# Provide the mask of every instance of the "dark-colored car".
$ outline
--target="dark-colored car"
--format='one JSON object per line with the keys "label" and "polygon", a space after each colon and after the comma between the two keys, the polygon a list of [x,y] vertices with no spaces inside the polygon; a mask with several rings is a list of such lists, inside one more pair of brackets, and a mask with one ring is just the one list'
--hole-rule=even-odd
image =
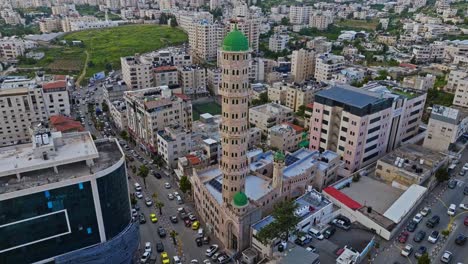
{"label": "dark-colored car", "polygon": [[161,226],[159,226],[158,229],[158,235],[162,238],[166,237],[166,233],[165,229]]}
{"label": "dark-colored car", "polygon": [[203,243],[202,238],[201,237],[197,237],[195,240],[196,244],[198,247],[202,247]]}
{"label": "dark-colored car", "polygon": [[425,246],[421,246],[415,253],[414,255],[416,259],[420,258],[423,255],[427,253],[427,248]]}
{"label": "dark-colored car", "polygon": [[407,231],[403,231],[398,237],[398,241],[401,243],[406,243],[407,240],[409,236],[409,232]]}
{"label": "dark-colored car", "polygon": [[418,225],[418,223],[412,220],[411,220],[406,228],[406,230],[410,232],[414,232],[416,229]]}
{"label": "dark-colored car", "polygon": [[160,179],[162,178],[161,174],[155,171],[154,170],[153,174],[155,178]]}
{"label": "dark-colored car", "polygon": [[142,224],[146,223],[146,219],[144,214],[142,212],[140,215],[140,224]]}
{"label": "dark-colored car", "polygon": [[135,204],[134,207],[135,210],[138,211],[140,210],[140,208],[138,204]]}
{"label": "dark-colored car", "polygon": [[426,226],[430,228],[433,228],[438,225],[440,221],[440,217],[437,215],[432,216],[426,223]]}
{"label": "dark-colored car", "polygon": [[468,216],[466,216],[464,220],[464,225],[467,226],[468,226]]}
{"label": "dark-colored car", "polygon": [[163,252],[164,250],[164,246],[162,242],[160,241],[156,243],[156,248],[157,252]]}
{"label": "dark-colored car", "polygon": [[171,222],[174,223],[178,223],[178,218],[175,216],[171,216],[170,219]]}
{"label": "dark-colored car", "polygon": [[191,227],[192,224],[190,220],[189,219],[185,219],[187,220],[184,220],[184,225],[187,227]]}
{"label": "dark-colored car", "polygon": [[453,189],[456,187],[457,183],[457,181],[455,180],[449,180],[448,184],[448,188]]}
{"label": "dark-colored car", "polygon": [[465,186],[464,189],[463,193],[465,194],[463,195],[468,195],[468,186]]}
{"label": "dark-colored car", "polygon": [[466,243],[467,237],[465,235],[461,234],[460,234],[456,237],[455,242],[458,245],[464,245]]}
{"label": "dark-colored car", "polygon": [[336,228],[332,226],[329,226],[323,233],[324,237],[328,239],[329,238],[336,232]]}
{"label": "dark-colored car", "polygon": [[413,241],[416,242],[422,242],[420,241],[424,240],[425,236],[426,236],[426,232],[421,230],[417,232],[413,238]]}
{"label": "dark-colored car", "polygon": [[208,236],[204,236],[203,239],[203,244],[209,244],[210,242],[210,237]]}

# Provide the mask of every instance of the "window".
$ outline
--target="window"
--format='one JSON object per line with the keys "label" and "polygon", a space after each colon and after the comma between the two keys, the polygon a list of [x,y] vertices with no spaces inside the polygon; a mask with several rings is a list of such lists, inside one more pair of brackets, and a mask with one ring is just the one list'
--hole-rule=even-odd
{"label": "window", "polygon": [[374,123],[382,119],[381,118],[380,116],[375,118],[371,120],[370,119],[370,124]]}
{"label": "window", "polygon": [[349,120],[349,118],[348,117],[344,117],[341,119],[345,122],[348,122]]}
{"label": "window", "polygon": [[379,130],[380,129],[380,125],[378,126],[373,128],[369,130],[368,129],[368,134],[370,134],[374,132]]}
{"label": "window", "polygon": [[373,137],[367,139],[366,142],[367,143],[371,142],[377,139],[378,139],[379,135],[377,135]]}

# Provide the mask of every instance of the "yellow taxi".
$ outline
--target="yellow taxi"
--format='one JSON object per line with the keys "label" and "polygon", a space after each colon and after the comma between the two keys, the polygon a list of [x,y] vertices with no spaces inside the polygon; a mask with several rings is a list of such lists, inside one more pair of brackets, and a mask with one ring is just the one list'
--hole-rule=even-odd
{"label": "yellow taxi", "polygon": [[194,230],[198,230],[198,229],[200,225],[199,221],[194,221],[192,224],[192,229]]}
{"label": "yellow taxi", "polygon": [[151,221],[152,223],[156,223],[158,220],[155,213],[151,213],[150,216]]}
{"label": "yellow taxi", "polygon": [[170,261],[169,256],[167,252],[162,252],[161,255],[161,262],[164,264],[170,264]]}

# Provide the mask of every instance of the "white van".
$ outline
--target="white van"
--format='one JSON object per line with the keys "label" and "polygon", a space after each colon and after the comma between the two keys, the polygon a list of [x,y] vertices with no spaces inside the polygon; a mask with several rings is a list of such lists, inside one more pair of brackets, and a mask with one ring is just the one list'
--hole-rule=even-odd
{"label": "white van", "polygon": [[320,240],[323,240],[324,238],[323,234],[321,234],[321,232],[313,228],[310,228],[308,233],[316,238]]}
{"label": "white van", "polygon": [[136,191],[141,191],[142,189],[139,183],[135,183],[134,186]]}
{"label": "white van", "polygon": [[451,216],[455,215],[456,211],[456,205],[454,204],[450,204],[450,205],[448,209],[447,214]]}

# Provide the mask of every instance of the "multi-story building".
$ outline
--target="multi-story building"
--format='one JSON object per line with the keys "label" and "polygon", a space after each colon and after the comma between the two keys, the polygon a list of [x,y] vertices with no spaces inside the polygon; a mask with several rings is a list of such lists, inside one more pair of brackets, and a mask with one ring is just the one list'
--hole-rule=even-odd
{"label": "multi-story building", "polygon": [[464,69],[459,69],[455,70],[451,70],[449,74],[447,79],[447,83],[444,89],[449,92],[456,93],[459,89],[464,90],[463,88],[468,77],[468,72]]}
{"label": "multi-story building", "polygon": [[112,101],[108,104],[109,108],[109,112],[111,120],[116,128],[120,131],[128,129],[127,128],[128,121],[127,118],[127,113],[125,101],[122,100],[122,97],[121,99]]}
{"label": "multi-story building", "polygon": [[5,37],[0,39],[0,58],[9,59],[15,59],[20,56],[24,55],[26,50],[29,49],[36,47],[36,43],[32,41],[24,40],[20,38],[14,37]]}
{"label": "multi-story building", "polygon": [[454,108],[437,105],[434,105],[432,109],[430,118],[428,123],[426,136],[424,140],[423,146],[433,150],[446,152],[462,135],[468,131],[468,114],[465,110]]}
{"label": "multi-story building", "polygon": [[157,133],[157,141],[158,147],[157,151],[164,161],[166,168],[171,169],[177,168],[178,162],[178,158],[182,157],[189,153],[192,146],[191,141],[191,132],[184,128],[176,125],[165,127],[165,129]]}
{"label": "multi-story building", "polygon": [[130,90],[135,90],[148,88],[154,86],[154,81],[152,72],[153,64],[142,60],[137,56],[130,56],[128,57],[122,57],[121,62],[122,78],[125,83]]}
{"label": "multi-story building", "polygon": [[417,63],[422,63],[435,62],[443,60],[444,56],[444,52],[445,44],[437,42],[435,42],[428,45],[414,45],[413,48],[413,57]]}
{"label": "multi-story building", "polygon": [[249,116],[248,114],[250,124],[255,126],[261,129],[263,133],[267,134],[269,128],[282,123],[287,122],[292,122],[294,118],[294,113],[290,108],[274,103],[265,104],[249,108]]}
{"label": "multi-story building", "polygon": [[468,107],[468,75],[463,78],[458,80],[457,84],[454,98],[453,103],[453,105],[458,106],[460,106],[466,108]]}
{"label": "multi-story building", "polygon": [[275,34],[269,38],[269,50],[275,52],[280,52],[286,49],[287,49],[287,45],[289,40],[289,36],[285,34]]}
{"label": "multi-story building", "polygon": [[301,83],[313,77],[315,72],[315,66],[316,60],[315,58],[316,54],[313,50],[302,49],[298,50],[294,50],[292,53],[291,64],[291,72],[294,82]]}
{"label": "multi-story building", "polygon": [[361,68],[349,67],[343,69],[337,73],[333,75],[333,81],[344,84],[350,84],[363,81],[365,76],[366,76],[366,70]]}
{"label": "multi-story building", "polygon": [[267,142],[270,147],[275,148],[283,152],[293,152],[299,149],[299,145],[303,139],[304,128],[290,123],[285,123],[278,125],[274,126],[268,129],[268,137]]}
{"label": "multi-story building", "polygon": [[306,83],[298,84],[294,83],[290,83],[286,84],[286,99],[284,105],[291,109],[295,112],[299,111],[299,108],[313,102],[314,100],[314,94],[321,90],[322,90],[322,86],[318,85],[314,82],[308,82]]}
{"label": "multi-story building", "polygon": [[209,23],[205,21],[200,22],[192,24],[188,32],[189,40],[190,51],[193,58],[195,62],[201,63],[205,61],[215,61],[217,58],[219,45],[224,33],[224,28],[220,24],[214,23]]}
{"label": "multi-story building", "polygon": [[48,33],[61,31],[61,22],[59,18],[43,18],[43,19],[39,21],[39,27],[41,32],[44,33]]}
{"label": "multi-story building", "polygon": [[318,54],[331,52],[332,48],[332,42],[327,41],[327,38],[323,37],[315,37],[315,38],[307,42],[307,44],[306,44],[308,49],[312,49]]}
{"label": "multi-story building", "polygon": [[426,91],[433,88],[435,83],[436,78],[437,77],[431,74],[426,74],[426,76],[421,76],[405,77],[402,86],[422,91]]}
{"label": "multi-story building", "polygon": [[254,52],[258,52],[259,46],[260,28],[261,22],[259,18],[239,16],[237,16],[237,17],[231,20],[230,21],[230,30],[234,30],[237,26],[237,29],[243,33],[247,38],[249,42],[249,46],[252,50]]}
{"label": "multi-story building", "polygon": [[166,66],[159,66],[154,68],[153,71],[154,85],[152,86],[168,86],[171,90],[175,90],[176,92],[181,93],[181,90],[179,84],[179,80],[178,71],[176,66],[172,66],[168,65]]}
{"label": "multi-story building", "polygon": [[115,139],[101,139],[93,141],[90,132],[75,132],[65,133],[50,131],[45,124],[31,128],[31,144],[23,144],[0,148],[0,201],[1,257],[3,263],[45,263],[49,262],[68,263],[100,262],[104,259],[110,263],[131,263],[139,245],[139,236],[138,225],[132,220],[124,153]]}
{"label": "multi-story building", "polygon": [[333,18],[331,15],[325,14],[312,14],[310,17],[309,26],[313,28],[317,28],[319,30],[325,30],[327,29],[329,25],[333,23]]}
{"label": "multi-story building", "polygon": [[312,11],[313,7],[311,6],[304,6],[300,5],[296,6],[292,5],[291,7],[290,5],[289,15],[289,19],[291,24],[301,25],[304,24],[308,24],[309,22],[310,15]]}
{"label": "multi-story building", "polygon": [[58,81],[41,84],[38,84],[36,80],[26,80],[18,80],[4,81],[0,89],[0,108],[1,106],[0,119],[0,146],[10,145],[19,143],[30,142],[29,126],[33,122],[48,120],[50,116],[59,114],[69,116],[70,114],[70,104],[66,81]]}
{"label": "multi-story building", "polygon": [[178,125],[190,131],[192,122],[192,105],[190,100],[186,95],[173,93],[167,86],[163,86],[125,92],[124,98],[126,102],[127,115],[128,121],[128,130],[133,137],[140,145],[144,149],[153,153],[157,153],[157,133],[170,125]]}
{"label": "multi-story building", "polygon": [[221,75],[222,77],[221,70],[218,68],[208,68],[207,71],[207,85],[210,91],[213,95],[218,95],[219,93],[219,89],[221,85]]}
{"label": "multi-story building", "polygon": [[195,65],[190,66],[178,67],[178,76],[179,80],[178,81],[183,93],[190,96],[202,96],[207,95],[208,92],[207,87],[207,79],[206,68]]}
{"label": "multi-story building", "polygon": [[344,57],[327,53],[316,57],[314,78],[315,77],[317,82],[326,82],[333,79],[333,74],[338,73],[338,72],[343,69],[344,65]]}

